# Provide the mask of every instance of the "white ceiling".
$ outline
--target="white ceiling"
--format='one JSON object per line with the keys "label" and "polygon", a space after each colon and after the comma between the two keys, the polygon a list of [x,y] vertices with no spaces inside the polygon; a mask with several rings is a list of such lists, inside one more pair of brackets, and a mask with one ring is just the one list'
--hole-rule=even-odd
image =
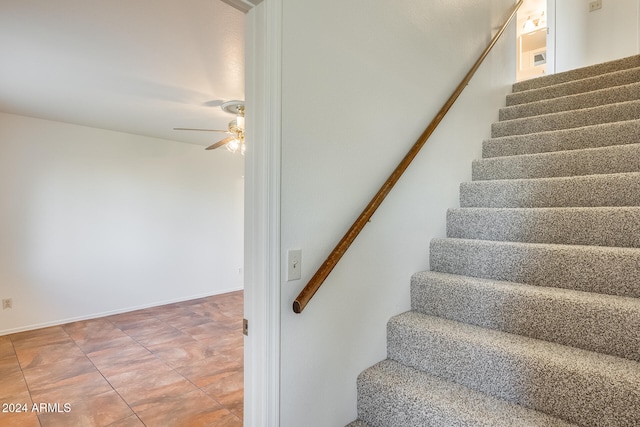
{"label": "white ceiling", "polygon": [[174,131],[173,127],[225,129],[233,116],[222,111],[219,105],[224,101],[244,98],[244,13],[219,0],[0,0],[0,111],[118,131],[186,142],[207,146],[219,139],[221,135],[213,133]]}

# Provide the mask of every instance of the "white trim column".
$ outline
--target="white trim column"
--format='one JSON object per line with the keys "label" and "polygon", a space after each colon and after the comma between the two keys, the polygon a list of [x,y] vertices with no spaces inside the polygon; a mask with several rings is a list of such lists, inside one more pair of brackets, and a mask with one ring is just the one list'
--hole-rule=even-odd
{"label": "white trim column", "polygon": [[266,0],[247,13],[246,56],[246,127],[247,149],[245,164],[245,316],[249,322],[249,332],[245,340],[245,382],[244,427],[278,427],[280,419],[280,185],[281,121],[281,38],[282,0]]}

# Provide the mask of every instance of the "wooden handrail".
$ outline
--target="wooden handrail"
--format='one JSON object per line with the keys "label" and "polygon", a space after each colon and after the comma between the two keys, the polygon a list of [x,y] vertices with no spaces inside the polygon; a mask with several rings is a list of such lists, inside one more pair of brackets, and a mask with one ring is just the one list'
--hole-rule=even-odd
{"label": "wooden handrail", "polygon": [[293,311],[300,314],[317,291],[367,223],[416,156],[431,135],[467,85],[477,70],[512,20],[524,0],[519,0],[512,8],[508,18],[458,86],[419,138],[350,228],[297,297],[293,303]]}

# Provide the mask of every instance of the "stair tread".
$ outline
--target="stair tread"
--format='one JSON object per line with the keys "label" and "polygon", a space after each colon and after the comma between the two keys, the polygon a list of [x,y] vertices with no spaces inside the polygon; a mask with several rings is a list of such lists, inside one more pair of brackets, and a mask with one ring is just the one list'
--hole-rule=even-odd
{"label": "stair tread", "polygon": [[557,112],[530,117],[494,122],[491,127],[491,136],[496,137],[512,135],[522,135],[554,130],[576,128],[601,123],[608,123],[629,120],[640,119],[640,100],[632,100],[576,110]]}
{"label": "stair tread", "polygon": [[448,336],[454,339],[459,340],[509,352],[511,354],[552,362],[556,364],[570,366],[572,371],[579,371],[596,372],[611,377],[612,381],[624,383],[632,383],[640,385],[640,363],[622,358],[528,337],[481,327],[439,317],[431,316],[413,311],[408,311],[395,316],[390,320],[390,324],[398,324]]}
{"label": "stair tread", "polygon": [[509,106],[523,104],[531,102],[576,94],[591,91],[597,89],[608,88],[640,81],[640,66],[631,68],[593,76],[582,79],[559,83],[555,85],[525,90],[508,94],[506,98],[506,104]]}
{"label": "stair tread", "polygon": [[563,207],[640,206],[640,172],[629,172],[612,174],[584,175],[565,177],[524,178],[510,179],[499,179],[463,182],[460,186],[460,207]]}
{"label": "stair tread", "polygon": [[447,237],[501,241],[512,241],[532,243],[557,243],[561,244],[626,247],[640,247],[640,207],[633,206],[629,207],[554,207],[532,208],[492,208],[478,207],[449,209],[447,213]]}
{"label": "stair tread", "polygon": [[523,104],[508,106],[499,109],[499,121],[536,116],[544,114],[556,113],[600,106],[610,104],[640,99],[640,81],[628,84],[593,90],[586,92],[548,99],[544,99]]}
{"label": "stair tread", "polygon": [[576,128],[553,130],[533,134],[517,135],[511,135],[483,140],[483,158],[558,151],[637,143],[640,132],[640,120],[623,121],[583,126]]}
{"label": "stair tread", "polygon": [[635,144],[615,145],[603,147],[587,148],[573,150],[494,157],[474,160],[472,164],[472,174],[473,180],[483,180],[521,178],[536,178],[620,173],[640,171],[640,143]]}
{"label": "stair tread", "polygon": [[550,414],[578,424],[592,425],[599,420],[604,425],[633,425],[640,422],[640,364],[634,361],[513,334],[484,328],[459,322],[410,311],[393,317],[388,324],[388,357],[401,363],[490,395]]}
{"label": "stair tread", "polygon": [[531,285],[563,288],[621,296],[640,298],[640,249],[630,248],[534,243],[448,238],[433,238],[430,244],[430,262],[432,270],[445,273],[530,284]]}
{"label": "stair tread", "polygon": [[[359,389],[376,387],[389,394],[389,399],[374,399],[370,402],[359,402],[358,412],[361,419],[377,417],[378,425],[399,427],[432,426],[504,426],[550,426],[564,427],[572,424],[542,413],[480,393],[460,385],[449,382],[424,372],[413,369],[392,360],[384,360],[363,372],[359,379]],[[378,415],[383,410],[387,410],[386,414]]]}
{"label": "stair tread", "polygon": [[526,336],[617,356],[640,362],[640,299],[598,294],[567,289],[529,285],[511,282],[471,277],[431,271],[423,271],[413,275],[411,281],[411,292],[412,310],[429,315],[437,316],[478,326]]}
{"label": "stair tread", "polygon": [[588,66],[573,70],[566,71],[545,76],[516,83],[512,86],[513,92],[518,92],[530,89],[555,85],[574,80],[579,80],[595,76],[640,66],[640,55],[634,55],[629,57],[614,60]]}

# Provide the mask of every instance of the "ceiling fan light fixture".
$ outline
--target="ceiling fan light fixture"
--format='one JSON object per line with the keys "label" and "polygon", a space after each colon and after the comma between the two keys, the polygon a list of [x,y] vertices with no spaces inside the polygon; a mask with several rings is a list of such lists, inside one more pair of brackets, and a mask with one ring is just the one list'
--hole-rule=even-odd
{"label": "ceiling fan light fixture", "polygon": [[234,153],[240,152],[240,154],[244,156],[246,149],[244,141],[244,138],[234,138],[234,139],[225,145],[226,149],[231,152]]}
{"label": "ceiling fan light fixture", "polygon": [[196,131],[219,132],[223,132],[231,135],[205,148],[205,150],[212,150],[224,146],[232,153],[240,152],[240,154],[244,155],[246,150],[245,145],[245,128],[244,101],[235,100],[226,102],[221,105],[222,110],[225,112],[236,115],[235,119],[229,122],[227,130],[198,129],[192,128],[174,128],[174,130],[187,130]]}
{"label": "ceiling fan light fixture", "polygon": [[523,26],[523,31],[526,32],[530,32],[536,29],[536,25],[529,15]]}
{"label": "ceiling fan light fixture", "polygon": [[238,128],[244,131],[245,127],[245,119],[244,114],[242,115],[238,115],[236,119],[236,124]]}
{"label": "ceiling fan light fixture", "polygon": [[221,105],[222,110],[230,114],[238,115],[241,111],[243,116],[244,114],[244,101],[236,100],[233,100],[225,102]]}

